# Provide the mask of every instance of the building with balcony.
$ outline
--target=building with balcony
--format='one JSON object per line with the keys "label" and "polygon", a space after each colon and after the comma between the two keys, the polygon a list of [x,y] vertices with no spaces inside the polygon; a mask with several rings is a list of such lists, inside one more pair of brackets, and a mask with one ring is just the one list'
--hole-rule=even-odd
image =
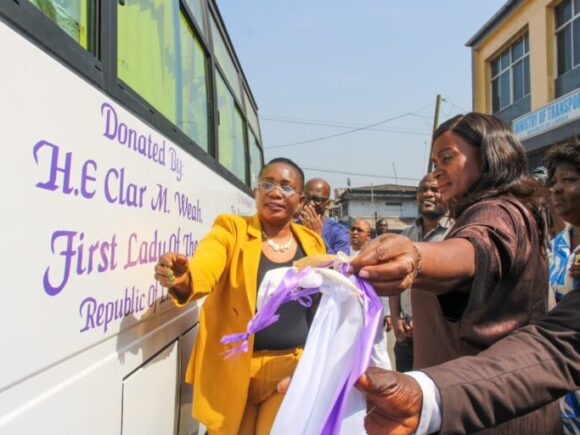
{"label": "building with balcony", "polygon": [[530,169],[543,163],[545,152],[551,145],[571,139],[580,133],[580,0],[510,0],[465,44],[472,49],[472,68],[473,110],[494,114],[510,124],[527,150]]}

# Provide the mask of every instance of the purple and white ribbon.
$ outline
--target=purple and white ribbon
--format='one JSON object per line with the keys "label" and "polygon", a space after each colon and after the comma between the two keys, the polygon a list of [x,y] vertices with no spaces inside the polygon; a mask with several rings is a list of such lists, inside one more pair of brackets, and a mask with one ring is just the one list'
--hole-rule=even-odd
{"label": "purple and white ribbon", "polygon": [[[363,422],[366,408],[363,395],[353,385],[368,366],[379,323],[382,319],[382,304],[371,285],[360,277],[347,275],[348,263],[334,264],[334,270],[310,268],[299,271],[293,268],[287,269],[271,294],[266,287],[262,305],[249,324],[246,332],[225,336],[221,339],[222,344],[242,343],[226,352],[226,358],[248,350],[248,340],[250,336],[276,322],[279,317],[276,313],[281,305],[290,301],[298,301],[305,306],[311,305],[311,296],[319,291],[323,295],[311,328],[302,357],[276,419],[272,433],[286,433],[290,423],[297,433],[313,433],[329,435],[344,433],[364,433]],[[268,286],[267,274],[264,280]]]}
{"label": "purple and white ribbon", "polygon": [[277,312],[280,306],[288,302],[297,301],[305,307],[309,307],[313,304],[310,296],[319,292],[319,288],[303,288],[299,286],[300,281],[310,273],[310,267],[298,272],[290,267],[283,277],[275,291],[270,294],[267,301],[250,321],[246,333],[238,333],[224,336],[221,340],[221,344],[229,344],[241,341],[241,344],[231,349],[225,353],[225,357],[229,358],[240,352],[244,352],[248,351],[248,344],[249,336],[258,332],[266,328],[279,320],[279,316]]}

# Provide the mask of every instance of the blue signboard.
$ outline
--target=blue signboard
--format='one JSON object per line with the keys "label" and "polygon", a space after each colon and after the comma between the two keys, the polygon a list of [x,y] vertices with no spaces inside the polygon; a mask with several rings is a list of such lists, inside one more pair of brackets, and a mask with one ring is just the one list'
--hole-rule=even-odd
{"label": "blue signboard", "polygon": [[512,127],[517,136],[521,140],[525,140],[580,118],[580,88],[532,112],[526,114],[512,121]]}

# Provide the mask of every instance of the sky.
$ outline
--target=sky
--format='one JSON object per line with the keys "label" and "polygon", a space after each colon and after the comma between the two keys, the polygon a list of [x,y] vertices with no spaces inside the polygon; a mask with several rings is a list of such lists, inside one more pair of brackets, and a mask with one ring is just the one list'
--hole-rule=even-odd
{"label": "sky", "polygon": [[346,188],[349,179],[352,187],[385,184],[415,185],[426,172],[437,94],[443,97],[439,118],[441,122],[455,115],[472,110],[471,79],[471,49],[464,44],[505,4],[505,0],[291,0],[216,0],[257,105],[266,162],[275,157],[290,157],[304,169],[307,178],[323,177],[335,188]]}

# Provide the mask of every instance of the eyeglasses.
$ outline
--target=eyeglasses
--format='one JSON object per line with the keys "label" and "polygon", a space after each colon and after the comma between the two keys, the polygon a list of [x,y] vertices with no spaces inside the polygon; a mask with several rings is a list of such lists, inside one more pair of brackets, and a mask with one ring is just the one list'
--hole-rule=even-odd
{"label": "eyeglasses", "polygon": [[328,199],[328,198],[323,197],[311,196],[307,195],[305,198],[306,202],[312,202],[317,205],[320,205],[329,200]]}
{"label": "eyeglasses", "polygon": [[271,192],[274,188],[278,188],[279,191],[286,197],[290,197],[297,193],[295,189],[291,185],[285,184],[282,185],[270,182],[271,181],[262,181],[258,183],[257,187],[264,192],[267,193]]}
{"label": "eyeglasses", "polygon": [[362,233],[366,233],[367,231],[366,229],[359,227],[354,227],[354,226],[350,228],[350,231],[353,232]]}

